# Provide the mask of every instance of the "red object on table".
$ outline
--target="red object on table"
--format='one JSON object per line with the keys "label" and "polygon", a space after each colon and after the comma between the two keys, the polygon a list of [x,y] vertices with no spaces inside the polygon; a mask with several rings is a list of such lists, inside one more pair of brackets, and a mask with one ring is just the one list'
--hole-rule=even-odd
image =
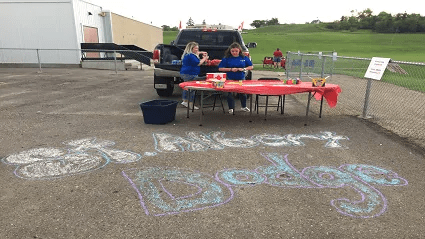
{"label": "red object on table", "polygon": [[206,63],[207,66],[218,66],[221,61],[220,59],[214,59],[212,60],[207,60]]}
{"label": "red object on table", "polygon": [[290,85],[286,84],[282,81],[264,81],[258,80],[242,81],[242,84],[238,81],[227,80],[223,88],[214,88],[210,82],[202,81],[194,81],[184,82],[179,84],[180,87],[186,90],[189,88],[192,90],[196,90],[196,88],[203,89],[209,89],[219,91],[228,92],[232,92],[248,94],[275,95],[283,95],[300,93],[307,92],[316,92],[315,96],[316,100],[321,100],[322,95],[326,100],[330,107],[335,107],[337,103],[338,96],[341,91],[340,86],[332,84],[327,84],[323,87],[313,87],[311,82],[302,82],[299,84],[294,84]]}

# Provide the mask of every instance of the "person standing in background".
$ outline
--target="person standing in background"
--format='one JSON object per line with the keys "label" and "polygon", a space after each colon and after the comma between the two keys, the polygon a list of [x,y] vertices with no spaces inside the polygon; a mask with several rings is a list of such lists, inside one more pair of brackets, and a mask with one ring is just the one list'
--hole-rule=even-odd
{"label": "person standing in background", "polygon": [[281,57],[282,59],[283,55],[279,48],[277,48],[275,52],[274,50],[273,57],[274,55],[273,59],[274,65],[275,68],[279,68],[280,63],[281,61]]}

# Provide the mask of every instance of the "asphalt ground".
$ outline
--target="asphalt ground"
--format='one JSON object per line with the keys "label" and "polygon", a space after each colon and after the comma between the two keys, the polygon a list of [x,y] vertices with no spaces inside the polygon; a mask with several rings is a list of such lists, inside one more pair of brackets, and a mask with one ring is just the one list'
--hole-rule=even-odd
{"label": "asphalt ground", "polygon": [[[116,72],[101,70],[75,69],[21,69],[0,68],[0,238],[425,238],[424,155],[390,132],[360,118],[348,116],[318,116],[312,113],[306,119],[305,108],[299,102],[287,97],[284,115],[270,110],[266,121],[263,114],[256,115],[237,111],[235,115],[223,114],[220,108],[204,110],[203,126],[199,126],[200,111],[196,111],[186,118],[186,108],[177,105],[175,120],[163,125],[145,124],[139,103],[157,99],[180,100],[181,90],[176,89],[174,95],[168,98],[160,98],[153,88],[153,70]],[[253,79],[267,74],[276,74],[254,71]]]}

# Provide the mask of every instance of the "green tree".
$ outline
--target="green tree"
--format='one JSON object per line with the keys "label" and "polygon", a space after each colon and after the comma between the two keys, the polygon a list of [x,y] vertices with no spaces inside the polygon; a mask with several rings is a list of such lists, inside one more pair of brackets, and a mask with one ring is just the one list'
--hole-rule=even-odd
{"label": "green tree", "polygon": [[266,23],[266,25],[270,26],[271,25],[279,25],[279,22],[277,18],[272,18],[271,20],[267,20]]}
{"label": "green tree", "polygon": [[373,31],[380,33],[391,33],[395,32],[400,33],[404,33],[425,32],[425,17],[418,14],[399,13],[393,16],[390,14],[385,12],[381,12],[376,16],[372,15],[372,12],[369,8],[361,12],[357,12],[357,16],[354,16],[355,11],[351,11],[352,17],[342,16],[339,21],[335,21],[331,23],[326,23],[326,28],[336,30],[347,30],[354,31],[358,29],[370,29]]}
{"label": "green tree", "polygon": [[339,23],[338,31],[339,30],[349,30],[350,28],[349,18],[347,17],[342,17]]}
{"label": "green tree", "polygon": [[368,8],[366,10],[362,10],[364,11],[358,13],[357,18],[359,22],[359,28],[364,29],[373,29],[376,21],[375,18],[376,17],[372,15],[373,11]]}
{"label": "green tree", "polygon": [[417,32],[418,30],[418,23],[420,19],[420,15],[416,14],[411,14],[409,15],[408,15],[406,19],[405,19],[407,23],[408,27],[408,32]]}
{"label": "green tree", "polygon": [[403,33],[403,32],[407,32],[409,27],[407,24],[406,17],[407,19],[407,13],[402,14],[400,13],[399,13],[395,15],[394,20],[394,27],[396,30],[396,32]]}
{"label": "green tree", "polygon": [[161,26],[163,30],[164,31],[169,31],[172,29],[167,25],[163,25]]}
{"label": "green tree", "polygon": [[420,16],[417,24],[418,28],[417,29],[418,32],[425,32],[425,16]]}
{"label": "green tree", "polygon": [[335,22],[327,23],[326,24],[326,28],[334,30],[338,30],[339,26],[339,22],[337,21],[333,21]]}
{"label": "green tree", "polygon": [[266,21],[264,20],[255,20],[249,25],[256,28],[259,28],[266,25]]}
{"label": "green tree", "polygon": [[395,32],[394,26],[393,23],[393,18],[391,14],[384,12],[380,12],[377,17],[377,20],[375,24],[375,31],[381,33],[388,33]]}
{"label": "green tree", "polygon": [[359,24],[358,19],[354,16],[352,16],[348,18],[348,20],[349,30],[354,31],[352,30],[357,30],[359,28]]}

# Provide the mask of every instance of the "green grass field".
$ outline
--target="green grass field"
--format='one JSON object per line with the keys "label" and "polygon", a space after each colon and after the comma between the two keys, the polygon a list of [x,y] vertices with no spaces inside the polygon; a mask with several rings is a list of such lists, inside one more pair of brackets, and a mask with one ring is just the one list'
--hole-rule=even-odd
{"label": "green grass field", "polygon": [[[388,34],[374,33],[370,31],[357,31],[353,32],[345,31],[330,31],[325,28],[323,24],[286,24],[282,25],[270,26],[257,29],[248,30],[244,30],[243,38],[245,43],[252,42],[257,42],[257,48],[251,48],[250,51],[254,64],[260,64],[265,56],[271,56],[275,49],[279,48],[284,52],[290,51],[295,52],[299,51],[303,52],[334,51],[340,56],[362,57],[366,58],[379,57],[386,57],[396,61],[425,62],[425,49],[424,45],[425,39],[425,34]],[[174,39],[178,32],[164,32],[164,43],[168,44]]]}

